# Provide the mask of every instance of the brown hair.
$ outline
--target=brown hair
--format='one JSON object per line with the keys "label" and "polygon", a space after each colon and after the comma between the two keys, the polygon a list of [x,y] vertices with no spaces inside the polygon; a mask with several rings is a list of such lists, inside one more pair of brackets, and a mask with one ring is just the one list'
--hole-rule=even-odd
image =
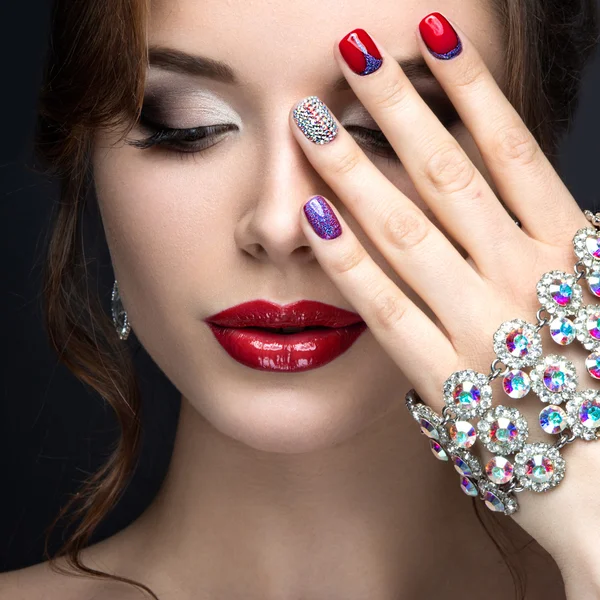
{"label": "brown hair", "polygon": [[[40,99],[36,145],[47,171],[61,182],[61,194],[50,235],[44,285],[46,327],[51,343],[61,360],[77,378],[95,390],[113,408],[122,432],[104,467],[83,483],[79,492],[71,497],[46,531],[44,555],[56,572],[71,573],[52,561],[66,555],[68,565],[80,574],[129,583],[147,592],[156,600],[157,596],[144,584],[87,567],[78,557],[98,525],[118,502],[136,467],[139,453],[141,400],[128,346],[117,337],[110,317],[91,290],[81,238],[82,209],[92,181],[89,157],[93,133],[100,127],[124,126],[123,137],[129,133],[140,113],[147,60],[146,26],[150,0],[55,0],[47,66]],[[594,0],[492,0],[492,6],[504,28],[506,64],[505,92],[539,142],[544,151],[554,163],[558,143],[574,112],[583,66],[597,42],[597,18]],[[48,552],[49,538],[59,521],[69,514],[68,526],[78,524],[53,558]],[[515,547],[495,539],[512,572],[518,597],[523,597],[523,583],[510,559]],[[486,510],[477,516],[489,527],[499,528],[496,516]]]}

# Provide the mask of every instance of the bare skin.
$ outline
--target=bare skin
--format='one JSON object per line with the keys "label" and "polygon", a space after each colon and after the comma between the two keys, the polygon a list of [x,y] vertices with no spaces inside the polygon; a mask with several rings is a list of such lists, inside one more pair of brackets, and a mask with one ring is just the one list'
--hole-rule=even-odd
{"label": "bare skin", "polygon": [[[460,490],[453,469],[433,460],[402,403],[410,382],[367,330],[349,351],[322,368],[296,374],[272,374],[249,369],[227,357],[201,319],[229,306],[258,297],[284,304],[306,297],[352,310],[316,262],[299,224],[299,207],[314,193],[336,198],[312,167],[289,131],[288,113],[295,102],[310,94],[320,95],[342,123],[377,128],[351,91],[331,92],[330,85],[341,75],[331,56],[331,46],[352,28],[362,27],[376,35],[398,59],[418,55],[414,31],[421,17],[440,7],[425,0],[383,0],[368,11],[363,2],[324,0],[280,4],[209,0],[164,0],[152,3],[149,43],[229,62],[242,81],[238,86],[152,68],[148,85],[182,91],[164,110],[165,125],[182,128],[232,122],[240,128],[211,148],[189,160],[114,143],[113,134],[99,132],[94,157],[95,182],[115,272],[134,331],[154,360],[182,393],[182,408],[173,459],[161,491],[143,515],[120,533],[83,551],[86,564],[145,583],[163,600],[338,600],[395,600],[399,598],[464,598],[464,574],[474,590],[487,588],[486,598],[503,600],[514,596],[510,573]],[[44,564],[0,576],[0,591],[15,599],[128,599],[142,596],[124,586],[57,576]],[[486,1],[447,0],[442,9],[464,29],[501,83],[503,58],[499,28]],[[564,594],[557,566],[534,543],[519,552],[529,576],[527,598],[563,599]],[[370,154],[375,165],[436,222],[401,165]],[[428,309],[391,268],[340,203],[337,207],[378,264],[427,314]],[[467,130],[459,122],[450,129],[485,177],[487,172]],[[509,518],[502,521],[520,549],[530,538]],[[424,89],[434,89],[434,80],[419,82]]]}

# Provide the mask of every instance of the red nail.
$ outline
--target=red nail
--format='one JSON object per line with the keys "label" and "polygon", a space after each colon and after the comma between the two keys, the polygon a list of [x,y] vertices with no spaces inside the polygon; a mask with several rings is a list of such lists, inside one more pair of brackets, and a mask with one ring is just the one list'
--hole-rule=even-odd
{"label": "red nail", "polygon": [[462,45],[460,40],[454,29],[444,16],[436,12],[428,15],[420,22],[419,27],[420,33],[425,43],[432,54],[437,58],[444,59],[448,59],[452,58],[460,53],[462,49]]}
{"label": "red nail", "polygon": [[356,73],[360,75],[367,75],[379,69],[382,63],[382,57],[371,37],[362,29],[355,29],[346,35],[339,43],[340,52],[349,67]]}

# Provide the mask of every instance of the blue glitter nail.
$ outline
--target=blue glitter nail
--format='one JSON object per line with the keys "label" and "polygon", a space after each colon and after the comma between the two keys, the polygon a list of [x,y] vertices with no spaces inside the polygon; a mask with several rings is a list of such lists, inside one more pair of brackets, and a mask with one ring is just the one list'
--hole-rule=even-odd
{"label": "blue glitter nail", "polygon": [[461,53],[462,49],[462,44],[459,38],[458,41],[457,46],[448,52],[443,54],[437,53],[428,48],[429,52],[435,57],[439,59],[446,60],[453,58]]}
{"label": "blue glitter nail", "polygon": [[357,33],[352,33],[349,37],[360,50],[363,54],[365,58],[366,64],[365,68],[359,75],[363,76],[371,73],[375,71],[381,67],[383,61],[382,59],[378,59],[370,54],[367,49],[358,37]]}
{"label": "blue glitter nail", "polygon": [[334,212],[332,211],[327,202],[322,196],[313,196],[303,207],[306,217],[316,233],[323,239],[333,239],[342,234],[341,226]]}

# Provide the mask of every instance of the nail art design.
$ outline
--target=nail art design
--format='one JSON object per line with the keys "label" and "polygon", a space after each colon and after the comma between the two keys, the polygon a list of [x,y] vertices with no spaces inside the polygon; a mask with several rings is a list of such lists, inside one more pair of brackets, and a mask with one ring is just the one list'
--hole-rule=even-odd
{"label": "nail art design", "polygon": [[334,212],[332,211],[327,202],[322,196],[313,196],[303,207],[305,215],[316,233],[323,239],[333,239],[342,234],[341,226]]}
{"label": "nail art design", "polygon": [[355,29],[344,37],[339,44],[340,53],[350,68],[356,73],[362,76],[367,75],[379,69],[383,61],[381,55],[369,34],[364,29]]}
{"label": "nail art design", "polygon": [[297,125],[308,139],[317,144],[323,144],[328,143],[334,139],[338,132],[338,127],[333,117],[325,104],[316,96],[309,96],[298,103],[293,111],[293,117]]}
{"label": "nail art design", "polygon": [[462,44],[460,39],[454,29],[444,16],[439,13],[431,13],[422,20],[419,26],[420,33],[431,54],[439,59],[447,60],[456,57],[462,50]]}

